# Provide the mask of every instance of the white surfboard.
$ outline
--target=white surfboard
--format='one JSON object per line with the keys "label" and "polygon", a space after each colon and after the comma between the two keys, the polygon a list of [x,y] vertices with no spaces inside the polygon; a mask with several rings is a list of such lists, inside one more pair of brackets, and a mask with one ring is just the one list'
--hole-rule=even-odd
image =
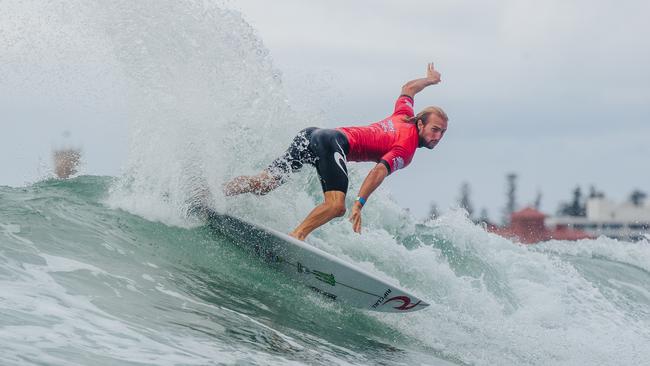
{"label": "white surfboard", "polygon": [[332,255],[283,233],[229,215],[217,213],[211,210],[204,210],[212,228],[232,238],[237,244],[251,248],[254,252],[288,275],[319,293],[331,299],[344,302],[352,306],[372,311],[401,313],[420,310],[430,305],[429,304],[405,290],[389,283]]}

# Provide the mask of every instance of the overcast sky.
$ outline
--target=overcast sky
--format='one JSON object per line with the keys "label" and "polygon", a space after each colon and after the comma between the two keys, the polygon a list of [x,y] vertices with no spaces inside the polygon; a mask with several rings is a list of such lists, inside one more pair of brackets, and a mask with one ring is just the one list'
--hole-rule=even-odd
{"label": "overcast sky", "polygon": [[[650,192],[650,170],[647,162],[650,155],[650,49],[648,17],[650,2],[644,1],[420,1],[278,1],[238,0],[226,2],[228,7],[236,8],[257,31],[281,74],[291,103],[296,110],[320,110],[328,117],[329,127],[372,123],[389,115],[403,82],[423,76],[427,62],[433,61],[442,75],[442,82],[416,96],[416,111],[430,104],[442,106],[450,117],[448,134],[434,151],[419,149],[410,167],[389,177],[386,183],[397,201],[422,217],[433,200],[443,211],[457,200],[461,182],[470,182],[476,212],[486,206],[491,217],[497,219],[505,202],[505,174],[515,171],[519,176],[518,202],[522,205],[533,202],[538,190],[543,193],[542,210],[553,213],[559,201],[569,199],[571,191],[578,183],[586,190],[592,184],[614,200],[623,200],[635,187]],[[126,157],[127,129],[108,121],[92,125],[70,121],[51,126],[44,122],[17,125],[6,117],[14,113],[5,106],[0,143],[0,184],[18,185],[35,180],[50,167],[50,148],[68,144],[84,146],[85,173],[117,175]],[[70,137],[62,137],[65,130],[74,131]]]}
{"label": "overcast sky", "polygon": [[505,203],[505,175],[509,172],[519,173],[518,201],[522,205],[533,202],[538,190],[543,193],[542,210],[555,213],[558,201],[570,199],[572,189],[579,183],[585,191],[592,184],[615,200],[623,200],[634,187],[650,191],[650,170],[647,162],[650,155],[650,60],[649,21],[650,3],[642,1],[471,1],[281,1],[268,8],[263,1],[240,0],[231,2],[258,31],[288,86],[289,93],[298,104],[305,94],[311,103],[321,103],[333,126],[377,121],[388,114],[403,82],[423,75],[426,62],[433,61],[442,74],[442,83],[426,90],[416,97],[416,110],[430,104],[442,106],[450,116],[449,130],[443,142],[433,151],[419,149],[411,166],[386,181],[397,201],[420,216],[426,213],[429,200],[436,201],[443,210],[458,198],[461,181],[470,182],[475,211],[487,206],[490,215],[496,219]]}

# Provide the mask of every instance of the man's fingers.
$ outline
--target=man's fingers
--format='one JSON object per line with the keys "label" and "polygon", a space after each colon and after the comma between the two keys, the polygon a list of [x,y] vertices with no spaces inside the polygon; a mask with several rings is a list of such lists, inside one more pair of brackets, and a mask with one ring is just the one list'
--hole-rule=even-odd
{"label": "man's fingers", "polygon": [[353,231],[359,233],[360,233],[361,222],[361,218],[360,215],[354,214],[353,213],[350,217],[350,222],[352,223]]}
{"label": "man's fingers", "polygon": [[435,70],[433,62],[432,62],[428,64],[427,75],[428,79],[429,78],[437,79],[439,82],[440,78],[440,74]]}

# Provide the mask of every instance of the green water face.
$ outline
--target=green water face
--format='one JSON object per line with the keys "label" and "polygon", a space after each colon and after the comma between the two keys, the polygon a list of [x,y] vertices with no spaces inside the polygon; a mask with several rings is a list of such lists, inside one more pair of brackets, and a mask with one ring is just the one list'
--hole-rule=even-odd
{"label": "green water face", "polygon": [[404,315],[368,313],[339,304],[295,283],[246,249],[202,225],[180,227],[153,221],[104,205],[113,178],[81,177],[67,181],[46,181],[24,188],[0,187],[0,350],[8,364],[279,364],[493,364],[528,364],[600,362],[607,363],[615,358],[635,362],[649,357],[643,345],[649,340],[650,249],[646,243],[624,243],[603,239],[575,243],[555,242],[530,247],[520,246],[492,235],[454,215],[417,227],[405,237],[408,249],[377,229],[347,243],[334,223],[313,236],[314,243],[328,249],[359,266],[404,285],[432,300],[430,309]]}
{"label": "green water face", "polygon": [[[200,363],[218,361],[260,364],[293,362],[315,364],[347,363],[362,364],[383,362],[398,363],[405,359],[439,361],[441,353],[367,313],[339,305],[293,282],[225,238],[217,236],[206,227],[180,228],[149,221],[122,211],[109,209],[101,203],[111,178],[83,177],[67,182],[47,181],[25,189],[2,188],[2,282],[4,291],[18,290],[1,307],[0,324],[3,353],[14,363],[49,359],[58,364],[65,361],[102,363]],[[34,358],[21,358],[24,348],[31,349]],[[21,336],[22,340],[9,336],[10,331]]]}

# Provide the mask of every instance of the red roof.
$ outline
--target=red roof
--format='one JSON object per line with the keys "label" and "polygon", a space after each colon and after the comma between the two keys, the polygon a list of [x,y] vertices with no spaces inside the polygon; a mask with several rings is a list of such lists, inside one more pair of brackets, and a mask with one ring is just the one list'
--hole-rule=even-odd
{"label": "red roof", "polygon": [[519,218],[529,218],[527,219],[534,218],[541,219],[545,218],[546,215],[545,215],[541,212],[535,209],[530,207],[527,207],[523,209],[512,214],[512,220]]}
{"label": "red roof", "polygon": [[570,229],[565,227],[551,230],[545,227],[544,222],[545,215],[541,212],[532,208],[528,207],[513,213],[511,217],[511,225],[507,227],[488,226],[488,231],[493,232],[499,235],[513,239],[526,244],[532,244],[553,239],[558,240],[578,240],[594,237],[582,231]]}
{"label": "red roof", "polygon": [[592,239],[595,237],[583,231],[571,229],[565,226],[559,226],[550,232],[550,239],[561,240],[567,240],[572,241],[584,239]]}

